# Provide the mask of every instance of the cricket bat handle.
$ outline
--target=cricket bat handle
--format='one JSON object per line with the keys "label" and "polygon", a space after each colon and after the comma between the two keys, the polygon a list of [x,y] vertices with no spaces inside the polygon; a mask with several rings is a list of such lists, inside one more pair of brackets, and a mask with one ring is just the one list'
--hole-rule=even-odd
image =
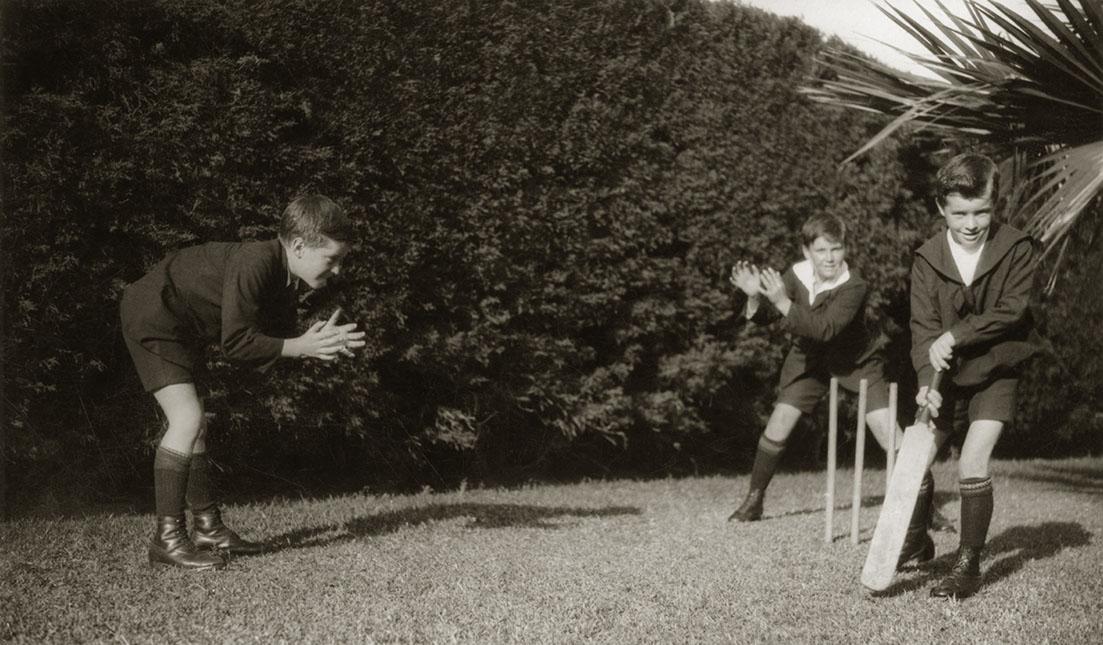
{"label": "cricket bat handle", "polygon": [[[916,417],[916,424],[929,424],[931,417],[931,411],[929,405],[922,405],[918,411]],[[940,371],[936,371],[933,375],[928,390],[938,392],[944,372]]]}

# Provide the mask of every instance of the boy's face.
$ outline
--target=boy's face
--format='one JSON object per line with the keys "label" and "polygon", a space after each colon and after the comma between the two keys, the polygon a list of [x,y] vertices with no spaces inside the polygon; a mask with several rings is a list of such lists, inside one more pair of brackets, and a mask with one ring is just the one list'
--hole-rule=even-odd
{"label": "boy's face", "polygon": [[946,196],[944,203],[938,205],[954,241],[968,250],[976,250],[986,240],[993,216],[993,202],[990,189],[984,196],[973,198],[964,197],[959,193],[952,193]]}
{"label": "boy's face", "polygon": [[292,240],[288,248],[289,266],[291,273],[306,283],[310,288],[315,289],[323,287],[331,276],[339,274],[342,261],[350,249],[348,244],[323,237],[323,245],[315,246],[306,244],[302,237],[297,237]]}
{"label": "boy's face", "polygon": [[811,262],[814,270],[816,282],[826,282],[834,279],[840,274],[845,258],[845,247],[841,242],[830,240],[823,236],[819,236],[810,244],[802,247],[805,258]]}

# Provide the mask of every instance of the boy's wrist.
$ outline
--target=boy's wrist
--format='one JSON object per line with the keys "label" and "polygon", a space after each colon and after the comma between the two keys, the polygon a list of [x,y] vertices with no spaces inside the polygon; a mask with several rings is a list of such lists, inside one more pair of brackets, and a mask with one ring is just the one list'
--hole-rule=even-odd
{"label": "boy's wrist", "polygon": [[760,304],[759,294],[755,293],[756,294],[749,294],[744,309],[745,317],[749,319],[753,317],[759,308]]}
{"label": "boy's wrist", "polygon": [[301,354],[301,348],[299,347],[298,338],[287,338],[282,339],[281,356],[291,358],[298,358]]}
{"label": "boy's wrist", "polygon": [[776,310],[783,316],[787,317],[792,307],[792,302],[787,295],[782,294],[778,299],[771,301]]}

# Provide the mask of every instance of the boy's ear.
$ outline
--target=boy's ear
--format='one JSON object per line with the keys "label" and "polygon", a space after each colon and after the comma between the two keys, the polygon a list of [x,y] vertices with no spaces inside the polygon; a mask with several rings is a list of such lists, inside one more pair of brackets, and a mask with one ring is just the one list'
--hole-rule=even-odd
{"label": "boy's ear", "polygon": [[806,260],[811,260],[812,254],[808,245],[801,244],[801,248],[803,256]]}
{"label": "boy's ear", "polygon": [[301,255],[306,246],[304,238],[300,237],[295,237],[289,242],[288,248],[297,255]]}

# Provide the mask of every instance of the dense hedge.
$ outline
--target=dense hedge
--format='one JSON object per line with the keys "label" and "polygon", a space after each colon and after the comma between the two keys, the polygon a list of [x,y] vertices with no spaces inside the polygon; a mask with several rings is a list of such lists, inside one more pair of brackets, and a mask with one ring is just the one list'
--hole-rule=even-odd
{"label": "dense hedge", "polygon": [[[203,240],[269,238],[284,203],[302,191],[320,191],[340,201],[357,220],[362,238],[343,286],[304,301],[304,315],[320,315],[338,302],[368,330],[370,344],[359,358],[339,364],[284,364],[268,382],[226,365],[212,352],[208,399],[217,459],[232,473],[326,473],[365,484],[400,485],[571,474],[684,472],[689,467],[743,466],[769,407],[784,339],[779,329],[746,328],[736,318],[725,269],[738,257],[782,267],[798,255],[795,231],[812,212],[837,212],[854,230],[851,259],[876,285],[869,316],[892,336],[895,355],[903,357],[908,254],[934,224],[922,203],[930,156],[919,146],[890,141],[856,164],[837,166],[879,126],[863,115],[811,105],[794,91],[816,73],[811,57],[823,44],[818,33],[798,22],[729,3],[634,1],[365,2],[164,0],[18,0],[5,6],[4,257],[6,454],[17,488],[34,489],[58,471],[92,473],[105,491],[146,483],[149,451],[159,429],[153,401],[141,392],[118,335],[119,290],[169,250]],[[1048,446],[1084,448],[1085,437],[1070,429]],[[1064,377],[1050,374],[1053,390],[1076,398]],[[794,460],[820,452],[810,432]],[[910,378],[906,364],[896,361],[899,380]]]}

